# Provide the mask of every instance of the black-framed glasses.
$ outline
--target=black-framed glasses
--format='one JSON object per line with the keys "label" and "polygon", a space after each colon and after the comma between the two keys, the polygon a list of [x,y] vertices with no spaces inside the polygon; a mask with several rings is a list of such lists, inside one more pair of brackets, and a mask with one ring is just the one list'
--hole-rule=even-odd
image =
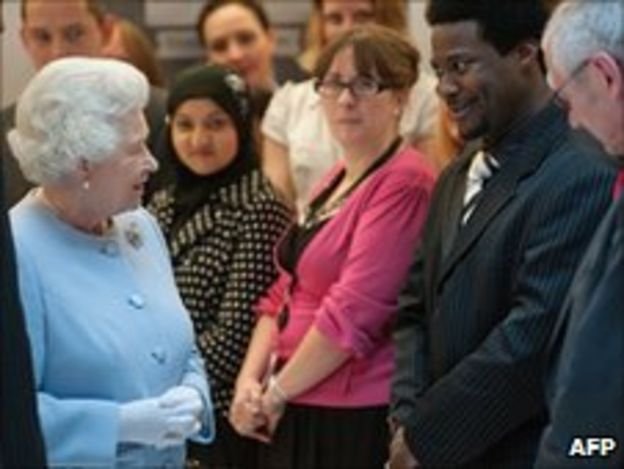
{"label": "black-framed glasses", "polygon": [[555,89],[552,94],[552,101],[563,110],[567,111],[569,110],[569,106],[568,102],[564,99],[562,94],[565,89],[583,72],[590,63],[590,59],[585,59],[578,64],[572,71],[568,77],[562,82],[560,86]]}
{"label": "black-framed glasses", "polygon": [[365,77],[359,77],[349,81],[343,81],[335,79],[323,80],[319,80],[315,81],[314,87],[316,91],[320,96],[328,98],[336,98],[341,95],[344,90],[348,89],[351,95],[357,98],[362,98],[371,97],[387,89],[394,88],[389,84],[380,82],[374,79]]}

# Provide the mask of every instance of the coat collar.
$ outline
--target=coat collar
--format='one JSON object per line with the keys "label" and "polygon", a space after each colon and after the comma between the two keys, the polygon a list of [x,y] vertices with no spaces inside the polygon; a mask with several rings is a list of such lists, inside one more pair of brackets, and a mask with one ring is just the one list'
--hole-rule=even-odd
{"label": "coat collar", "polygon": [[[444,256],[438,286],[445,280],[459,262],[503,209],[515,196],[520,182],[535,173],[550,153],[553,146],[567,129],[564,113],[554,105],[548,105],[539,112],[522,127],[511,133],[495,147],[489,149],[501,164],[500,169],[485,189],[485,195],[465,226],[459,228],[447,256]],[[460,208],[463,191],[457,190],[458,186],[465,187],[465,177],[473,153],[461,160],[460,172],[455,179],[455,186],[450,188],[455,202],[459,199]],[[459,227],[459,212],[450,222]]]}

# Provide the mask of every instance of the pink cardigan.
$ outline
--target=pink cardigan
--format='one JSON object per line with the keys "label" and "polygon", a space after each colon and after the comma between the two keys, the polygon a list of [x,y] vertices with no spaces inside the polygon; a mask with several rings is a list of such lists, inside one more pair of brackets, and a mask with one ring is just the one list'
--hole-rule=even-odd
{"label": "pink cardigan", "polygon": [[[389,402],[391,376],[394,364],[391,328],[396,309],[396,302],[424,224],[434,182],[433,172],[427,167],[422,156],[412,148],[404,148],[377,170],[354,191],[337,214],[318,232],[305,249],[297,265],[297,283],[292,293],[289,321],[277,339],[278,357],[288,360],[312,325],[339,347],[352,353],[352,358],[319,384],[293,399],[294,403],[334,407],[358,407],[384,405]],[[279,277],[256,307],[258,314],[276,315],[280,310],[292,278],[278,263]],[[318,185],[317,192],[327,185],[342,167],[339,162]]]}

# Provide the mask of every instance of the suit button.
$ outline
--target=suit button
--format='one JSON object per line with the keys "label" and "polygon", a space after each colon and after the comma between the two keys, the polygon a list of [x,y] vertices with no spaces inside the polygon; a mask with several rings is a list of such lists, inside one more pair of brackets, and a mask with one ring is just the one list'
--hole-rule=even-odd
{"label": "suit button", "polygon": [[128,299],[128,303],[132,306],[137,309],[141,309],[144,308],[145,304],[145,300],[143,298],[140,294],[132,294]]}

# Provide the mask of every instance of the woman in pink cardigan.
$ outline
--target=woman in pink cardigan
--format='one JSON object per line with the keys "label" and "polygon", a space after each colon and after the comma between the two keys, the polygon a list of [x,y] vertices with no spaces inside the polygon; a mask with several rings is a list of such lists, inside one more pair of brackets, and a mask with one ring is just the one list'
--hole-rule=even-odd
{"label": "woman in pink cardigan", "polygon": [[316,71],[317,89],[333,135],[343,148],[343,161],[322,180],[302,220],[288,231],[276,248],[276,261],[281,275],[257,306],[259,319],[238,379],[229,418],[239,433],[269,443],[261,449],[259,467],[276,468],[380,468],[386,459],[388,439],[386,417],[393,364],[391,333],[397,297],[424,223],[434,179],[421,154],[402,143],[398,135],[398,122],[409,90],[417,78],[419,55],[412,45],[398,33],[378,26],[366,26],[350,31],[333,42],[320,57]]}

